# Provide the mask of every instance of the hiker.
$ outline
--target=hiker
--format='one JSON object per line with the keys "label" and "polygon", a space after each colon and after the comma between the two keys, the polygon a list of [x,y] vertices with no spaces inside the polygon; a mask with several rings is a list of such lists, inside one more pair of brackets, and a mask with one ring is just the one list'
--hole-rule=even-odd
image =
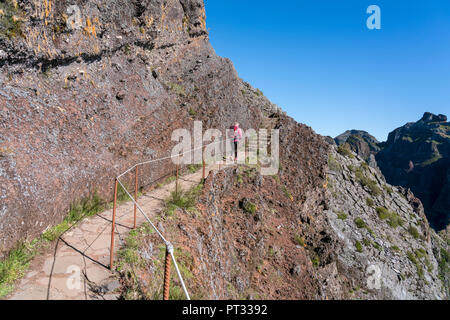
{"label": "hiker", "polygon": [[236,122],[234,128],[234,133],[233,137],[235,156],[235,163],[237,163],[238,153],[238,144],[239,142],[242,138],[242,131],[240,127],[239,128],[239,123]]}
{"label": "hiker", "polygon": [[226,161],[233,161],[233,156],[234,142],[233,144],[234,136],[234,125],[231,126],[226,129],[226,137],[225,154],[223,160]]}

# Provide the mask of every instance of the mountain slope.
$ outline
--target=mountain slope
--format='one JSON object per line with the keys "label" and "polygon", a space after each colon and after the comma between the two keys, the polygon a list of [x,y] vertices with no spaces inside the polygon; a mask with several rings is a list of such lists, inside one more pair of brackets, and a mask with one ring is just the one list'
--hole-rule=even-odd
{"label": "mountain slope", "polygon": [[367,132],[359,130],[349,130],[334,139],[337,145],[348,148],[355,152],[376,169],[377,165],[390,184],[410,188],[422,202],[427,216],[431,226],[437,230],[445,229],[449,223],[450,213],[450,124],[445,115],[436,115],[426,112],[420,120],[414,123],[409,123],[396,129],[390,133],[386,142],[380,143]]}
{"label": "mountain slope", "polygon": [[348,145],[348,147],[362,157],[364,160],[369,161],[371,155],[376,153],[382,148],[380,148],[378,140],[365,131],[359,130],[348,130],[334,139],[334,140],[338,146],[343,145]]}
{"label": "mountain slope", "polygon": [[444,229],[449,223],[450,213],[450,124],[444,115],[434,115],[426,112],[421,119],[414,123],[409,123],[391,132],[383,148],[376,156],[377,162],[388,182],[395,185],[400,185],[411,189],[416,196],[421,200],[431,226],[437,230]]}
{"label": "mountain slope", "polygon": [[[371,298],[386,299],[432,299],[443,298],[447,294],[443,288],[439,272],[438,262],[442,259],[435,246],[432,239],[437,238],[436,233],[430,228],[421,203],[409,190],[387,184],[379,171],[371,167],[357,155],[346,156],[334,151],[330,154],[330,168],[329,175],[330,209],[326,212],[330,226],[344,244],[336,250],[338,264],[344,274],[348,274],[359,287],[367,286],[368,272],[380,272],[382,287],[378,290],[373,290]],[[364,297],[360,292],[357,296]],[[448,246],[443,246],[448,252]]]}
{"label": "mountain slope", "polygon": [[[367,166],[360,157],[341,156],[333,147],[329,152],[329,166],[322,169],[327,176],[317,188],[308,190],[308,199],[315,199],[315,204],[302,202],[303,187],[309,187],[302,179],[292,180],[288,170],[274,176],[261,176],[256,167],[242,166],[229,167],[210,174],[201,190],[194,208],[163,211],[157,218],[165,228],[166,233],[179,250],[178,255],[189,292],[196,299],[444,299],[448,294],[448,288],[443,285],[442,279],[448,279],[447,259],[448,245],[429,227],[420,202],[408,191],[387,185],[377,171]],[[121,259],[122,293],[124,299],[134,298],[151,299],[159,295],[159,286],[152,279],[162,278],[161,251],[158,246],[159,240],[156,235],[137,234],[129,242],[139,246],[123,248],[141,258],[131,260]],[[294,159],[284,158],[282,168],[293,168],[303,166]],[[178,281],[174,279],[172,297],[182,296]],[[283,147],[288,148],[291,144],[288,139]],[[366,180],[374,183],[363,184]]]}
{"label": "mountain slope", "polygon": [[[192,119],[203,120],[204,127],[223,129],[238,121],[246,128],[258,128],[264,113],[273,113],[277,108],[258,92],[239,78],[231,62],[216,55],[208,40],[203,0],[142,0],[47,1],[7,0],[2,3],[3,14],[0,25],[0,182],[0,256],[6,253],[17,241],[34,238],[47,228],[61,221],[71,205],[97,192],[104,200],[111,200],[114,176],[140,161],[167,156],[174,144],[170,139],[173,130],[177,128],[192,129]],[[149,168],[140,186],[147,185],[156,178],[168,173],[173,167],[166,164]]]}

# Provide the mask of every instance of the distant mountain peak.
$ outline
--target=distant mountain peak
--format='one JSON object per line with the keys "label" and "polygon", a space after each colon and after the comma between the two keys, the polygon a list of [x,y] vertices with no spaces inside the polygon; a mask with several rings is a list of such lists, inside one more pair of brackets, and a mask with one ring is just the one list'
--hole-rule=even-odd
{"label": "distant mountain peak", "polygon": [[410,188],[423,204],[426,213],[431,226],[437,230],[445,229],[449,222],[450,216],[449,212],[450,200],[450,126],[446,115],[440,114],[436,115],[430,112],[424,112],[422,118],[415,122],[409,122],[389,133],[387,141],[379,143],[373,136],[362,130],[348,130],[333,139],[338,146],[346,147],[353,151],[366,161],[372,167],[378,166],[389,184],[402,186],[406,188]]}
{"label": "distant mountain peak", "polygon": [[426,122],[446,122],[447,120],[447,116],[442,114],[435,115],[435,114],[429,112],[425,112],[423,116],[419,121]]}
{"label": "distant mountain peak", "polygon": [[423,204],[426,213],[431,226],[437,230],[445,229],[449,222],[450,190],[450,125],[447,121],[447,116],[440,114],[436,115],[426,111],[420,121],[409,123],[390,132],[387,141],[376,155],[376,160],[387,181],[391,184],[410,188]]}
{"label": "distant mountain peak", "polygon": [[339,146],[343,145],[347,145],[350,149],[360,155],[363,159],[376,166],[373,160],[370,159],[371,154],[374,154],[380,150],[379,142],[374,136],[370,135],[367,131],[361,130],[351,129],[346,131],[340,135],[334,138],[335,143]]}

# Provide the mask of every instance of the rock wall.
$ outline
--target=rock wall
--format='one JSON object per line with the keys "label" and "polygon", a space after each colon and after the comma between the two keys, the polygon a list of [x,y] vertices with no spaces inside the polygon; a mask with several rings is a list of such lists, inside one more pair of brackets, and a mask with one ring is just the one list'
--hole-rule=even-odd
{"label": "rock wall", "polygon": [[359,130],[348,130],[342,134],[333,139],[338,146],[343,145],[347,146],[353,151],[362,157],[364,160],[369,161],[370,156],[376,154],[380,149],[379,143],[376,138],[371,135],[365,131]]}
{"label": "rock wall", "polygon": [[[214,127],[223,130],[238,120],[244,128],[257,128],[261,123],[263,113],[276,110],[275,106],[239,78],[231,62],[216,55],[208,40],[203,0],[140,1],[108,0],[80,1],[12,1],[3,1],[0,35],[0,251],[5,254],[18,240],[35,237],[48,227],[61,221],[71,204],[97,191],[105,200],[111,200],[114,176],[140,161],[166,156],[174,143],[170,141],[172,131],[177,128],[191,128],[193,120],[202,120],[205,128]],[[143,186],[174,169],[170,163],[146,168],[141,177]]]}
{"label": "rock wall", "polygon": [[[381,174],[355,155],[345,156],[338,153],[335,147],[321,149],[319,140],[309,145],[317,136],[305,126],[297,125],[290,128],[295,133],[302,132],[302,141],[306,149],[319,158],[329,152],[328,166],[318,161],[308,167],[308,156],[294,158],[284,157],[281,162],[282,170],[275,176],[262,176],[256,166],[232,166],[213,172],[208,176],[194,208],[177,209],[170,213],[163,211],[155,218],[165,226],[164,231],[178,250],[177,257],[187,279],[186,284],[191,295],[196,299],[431,299],[448,299],[448,269],[443,262],[448,256],[448,244],[429,227],[420,202],[410,191],[388,185]],[[161,240],[153,234],[146,236],[137,251],[143,256],[141,263],[123,266],[124,297],[131,296],[150,299],[158,292],[152,282],[162,275],[161,266],[155,262],[162,258],[160,250],[156,250]],[[283,150],[297,148],[299,141],[288,139],[282,141]],[[305,174],[301,179],[291,179],[290,167]],[[137,281],[128,279],[126,275],[131,268],[137,275]],[[308,180],[322,174],[325,179]],[[277,125],[287,125],[282,117]]]}
{"label": "rock wall", "polygon": [[376,139],[365,131],[357,130],[349,130],[338,136],[333,141],[329,140],[331,144],[335,143],[340,146],[346,147],[355,152],[373,167],[379,168],[390,184],[410,188],[422,202],[427,216],[431,226],[438,231],[446,228],[450,220],[450,155],[450,125],[445,115],[435,115],[426,111],[420,121],[408,123],[396,129],[390,133],[386,142],[379,143]]}
{"label": "rock wall", "polygon": [[392,131],[389,135],[388,139],[383,148],[376,156],[377,162],[388,182],[394,185],[400,185],[410,189],[422,202],[430,224],[436,230],[441,230],[446,228],[450,221],[450,195],[449,191],[450,185],[450,125],[445,115],[436,115],[426,112],[419,121],[407,124]]}

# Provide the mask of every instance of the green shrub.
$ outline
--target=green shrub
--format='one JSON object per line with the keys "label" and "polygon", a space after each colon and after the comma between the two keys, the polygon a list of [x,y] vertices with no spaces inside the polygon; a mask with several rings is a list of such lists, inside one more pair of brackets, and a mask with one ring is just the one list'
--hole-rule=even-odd
{"label": "green shrub", "polygon": [[360,228],[366,228],[367,226],[366,222],[362,219],[362,218],[358,217],[354,219],[354,221],[357,227]]}
{"label": "green shrub", "polygon": [[316,254],[311,260],[312,263],[314,267],[318,267],[320,264],[320,260],[318,256]]}
{"label": "green shrub", "polygon": [[128,44],[127,44],[123,46],[123,50],[124,54],[128,56],[129,55],[131,55],[131,46]]}
{"label": "green shrub", "polygon": [[35,243],[31,244],[23,242],[17,245],[14,249],[10,251],[6,258],[0,262],[0,297],[4,296],[8,294],[13,290],[15,281],[23,277],[25,273],[28,268],[30,262],[36,253]]}
{"label": "green shrub", "polygon": [[257,209],[257,205],[249,201],[245,201],[243,204],[243,208],[244,212],[252,214],[256,213]]}
{"label": "green shrub", "polygon": [[192,107],[190,108],[189,108],[188,112],[191,117],[195,117],[197,114],[197,112]]}
{"label": "green shrub", "polygon": [[166,201],[166,215],[172,215],[177,208],[188,210],[195,208],[197,201],[198,196],[204,184],[200,183],[187,191],[180,190],[177,192],[172,192],[170,197]]}
{"label": "green shrub", "polygon": [[372,244],[373,247],[380,251],[382,251],[382,248],[380,244],[375,241],[373,241]]}
{"label": "green shrub", "polygon": [[402,218],[400,216],[393,212],[391,212],[387,222],[390,227],[395,228],[399,226],[402,226],[404,222]]}
{"label": "green shrub", "polygon": [[342,155],[353,159],[354,157],[353,153],[352,153],[349,148],[345,143],[344,145],[340,145],[337,149],[337,152]]}
{"label": "green shrub", "polygon": [[444,282],[450,271],[449,265],[450,259],[450,255],[448,251],[443,248],[441,248],[440,251],[440,258],[438,261],[439,274],[439,278]]}
{"label": "green shrub", "polygon": [[419,232],[418,232],[417,228],[411,225],[410,225],[408,229],[408,232],[412,235],[414,239],[418,239],[420,236]]}
{"label": "green shrub", "polygon": [[413,141],[413,139],[409,136],[403,136],[402,139],[404,141],[408,141],[406,142],[412,143]]}
{"label": "green shrub", "polygon": [[388,218],[390,215],[389,211],[384,207],[378,207],[377,206],[376,211],[380,219],[384,220]]}
{"label": "green shrub", "polygon": [[23,36],[22,29],[22,19],[24,14],[17,5],[17,3],[11,0],[5,0],[0,2],[0,34],[4,35],[10,39],[19,36]]}
{"label": "green shrub", "polygon": [[64,219],[61,223],[46,230],[40,237],[35,239],[31,242],[27,241],[19,243],[13,250],[11,250],[7,257],[0,262],[0,297],[5,295],[12,291],[14,282],[23,276],[28,267],[30,262],[38,252],[50,242],[54,241],[73,226],[86,217],[92,216],[104,210],[107,204],[101,199],[96,191],[91,196],[81,201],[73,203],[70,207],[69,211]]}
{"label": "green shrub", "polygon": [[348,216],[347,214],[342,211],[338,212],[337,215],[338,219],[342,220],[346,220]]}
{"label": "green shrub", "polygon": [[366,229],[369,233],[370,234],[374,237],[375,237],[375,234],[372,229],[367,226],[366,225]]}
{"label": "green shrub", "polygon": [[365,228],[368,232],[368,233],[374,237],[375,237],[375,235],[373,231],[362,218],[358,217],[354,219],[354,221],[355,225],[359,228]]}
{"label": "green shrub", "polygon": [[412,251],[408,251],[407,254],[408,259],[413,263],[416,264],[418,262],[415,255]]}
{"label": "green shrub", "polygon": [[436,162],[442,158],[442,154],[441,156],[438,152],[438,154],[434,154],[431,158],[421,163],[420,162],[420,166],[428,166]]}
{"label": "green shrub", "polygon": [[387,220],[388,225],[394,228],[399,227],[397,226],[402,226],[404,222],[402,218],[397,214],[395,212],[391,212],[386,209],[387,208],[381,207],[377,207],[376,210],[380,219],[384,220],[388,219]]}
{"label": "green shrub", "polygon": [[389,186],[385,184],[384,183],[383,188],[390,196],[393,192],[393,189]]}
{"label": "green shrub", "polygon": [[357,252],[362,252],[362,244],[358,241],[356,241],[355,245]]}
{"label": "green shrub", "polygon": [[156,184],[156,188],[161,188],[166,185],[176,180],[176,177],[175,176],[171,176],[169,177],[163,181]]}
{"label": "green shrub", "polygon": [[427,253],[425,249],[421,248],[418,249],[414,251],[415,255],[420,261],[423,261],[426,267],[428,272],[432,272],[433,268],[432,264],[431,264]]}
{"label": "green shrub", "polygon": [[188,172],[192,174],[196,172],[203,167],[202,166],[201,164],[190,164],[187,166]]}
{"label": "green shrub", "polygon": [[331,170],[337,172],[343,171],[341,166],[338,162],[333,156],[332,154],[329,154],[328,161],[328,165],[330,169]]}
{"label": "green shrub", "polygon": [[181,85],[171,82],[169,82],[168,85],[169,89],[178,95],[184,97],[186,96],[185,88]]}
{"label": "green shrub", "polygon": [[284,193],[286,197],[290,199],[292,202],[293,198],[293,197],[291,193],[287,188],[287,187],[283,185],[282,188]]}
{"label": "green shrub", "polygon": [[374,196],[378,196],[381,195],[381,190],[378,186],[376,181],[366,177],[363,172],[360,168],[357,168],[355,174],[356,176],[361,185],[368,188],[370,193]]}
{"label": "green shrub", "polygon": [[301,235],[296,235],[295,238],[295,242],[299,245],[303,247],[305,246],[305,243],[303,237],[299,236]]}
{"label": "green shrub", "polygon": [[364,170],[369,170],[369,164],[368,166],[367,162],[363,161],[361,164],[361,168]]}
{"label": "green shrub", "polygon": [[[121,184],[118,184],[117,199],[117,203],[119,203],[119,204],[130,200],[130,198],[126,192],[124,188]],[[124,184],[126,189],[127,188],[128,188],[126,184]]]}
{"label": "green shrub", "polygon": [[424,272],[424,271],[421,265],[419,260],[417,258],[415,253],[411,251],[409,251],[408,253],[407,251],[407,256],[410,261],[415,265],[419,278],[423,278]]}
{"label": "green shrub", "polygon": [[369,207],[373,207],[374,203],[374,200],[371,198],[366,198],[366,203]]}

